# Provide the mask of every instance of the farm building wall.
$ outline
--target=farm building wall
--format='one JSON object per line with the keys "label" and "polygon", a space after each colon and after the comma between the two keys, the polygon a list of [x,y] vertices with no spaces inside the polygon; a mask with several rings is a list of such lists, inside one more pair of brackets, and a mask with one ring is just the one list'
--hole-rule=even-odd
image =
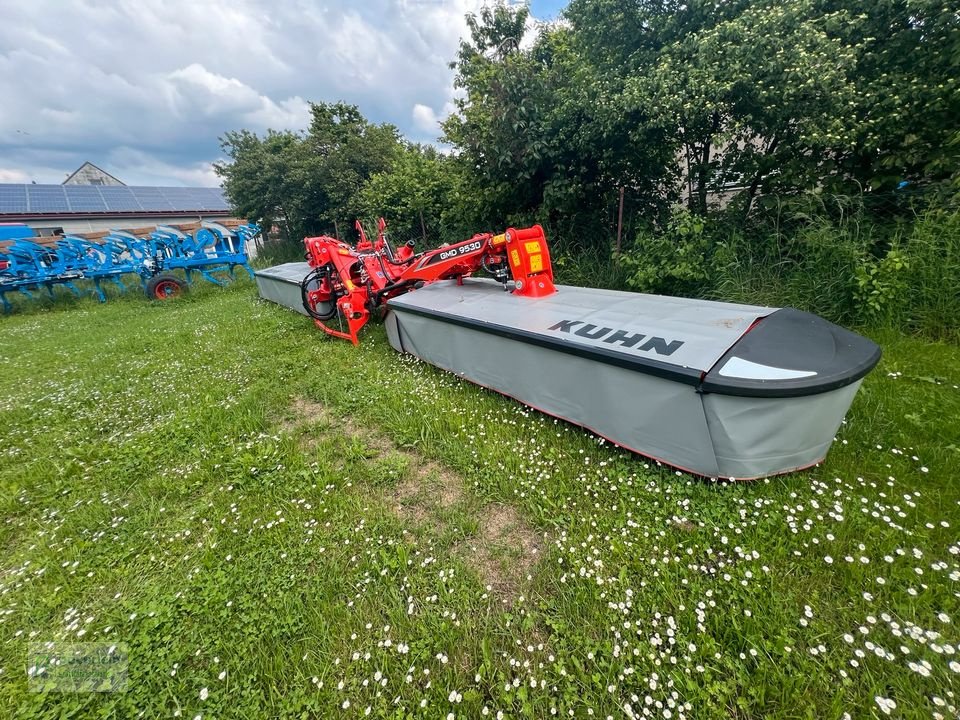
{"label": "farm building wall", "polygon": [[65,234],[82,233],[121,228],[142,227],[161,225],[175,225],[198,222],[205,220],[220,222],[235,219],[228,215],[218,214],[175,214],[159,216],[133,216],[87,217],[38,217],[20,216],[14,221],[23,223],[45,235],[53,234],[47,230],[54,228],[62,228]]}

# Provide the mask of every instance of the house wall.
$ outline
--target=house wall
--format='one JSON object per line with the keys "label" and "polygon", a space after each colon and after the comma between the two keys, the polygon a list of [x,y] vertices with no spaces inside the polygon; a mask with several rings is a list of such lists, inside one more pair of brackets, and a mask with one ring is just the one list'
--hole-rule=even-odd
{"label": "house wall", "polygon": [[[152,227],[156,225],[176,225],[207,220],[219,222],[232,218],[228,215],[212,213],[213,214],[194,214],[133,216],[83,217],[40,217],[18,216],[14,222],[21,222],[37,230],[47,228],[62,228],[65,234],[82,233],[121,228]],[[53,234],[49,232],[41,232],[45,235]]]}

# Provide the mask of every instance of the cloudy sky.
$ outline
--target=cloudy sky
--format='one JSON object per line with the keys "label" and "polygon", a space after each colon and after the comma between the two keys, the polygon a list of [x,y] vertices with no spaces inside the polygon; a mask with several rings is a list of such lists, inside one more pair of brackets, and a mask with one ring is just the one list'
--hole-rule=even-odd
{"label": "cloudy sky", "polygon": [[[447,67],[466,28],[464,14],[481,8],[481,0],[0,0],[0,182],[58,183],[87,159],[132,185],[218,185],[209,163],[221,156],[217,138],[229,129],[303,129],[307,122],[309,101],[345,101],[356,104],[371,120],[395,123],[410,140],[433,141],[439,136],[438,120],[451,110],[453,72]],[[532,14],[541,21],[555,18],[566,0],[532,0]]]}

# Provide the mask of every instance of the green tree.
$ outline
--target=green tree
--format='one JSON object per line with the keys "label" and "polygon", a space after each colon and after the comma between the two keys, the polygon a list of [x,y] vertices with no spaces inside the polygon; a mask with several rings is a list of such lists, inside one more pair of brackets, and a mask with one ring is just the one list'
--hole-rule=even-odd
{"label": "green tree", "polygon": [[775,3],[751,5],[733,16],[700,29],[684,28],[684,34],[663,47],[649,71],[634,76],[627,82],[628,94],[635,102],[650,106],[652,118],[676,138],[691,211],[703,214],[708,211],[708,196],[732,185],[745,188],[746,208],[760,188],[783,193],[812,187],[835,170],[828,151],[834,147],[849,147],[854,135],[845,115],[856,96],[850,77],[856,65],[856,50],[830,34],[830,28],[851,21],[846,10],[822,15],[814,12],[812,0],[784,0]]}
{"label": "green tree", "polygon": [[303,157],[302,136],[296,133],[270,131],[262,138],[247,130],[226,133],[221,139],[221,147],[232,162],[214,164],[215,171],[223,180],[224,188],[238,214],[262,223],[267,227],[277,222],[289,238],[302,233],[304,226],[302,215],[302,187],[297,183],[298,169]]}
{"label": "green tree", "polygon": [[356,106],[339,103],[311,104],[311,125],[306,133],[268,131],[262,138],[246,130],[227,133],[221,140],[221,146],[230,161],[215,165],[216,172],[223,178],[225,191],[240,214],[267,223],[279,221],[288,237],[295,240],[321,232],[347,232],[360,210],[359,193],[370,177],[389,168],[400,147],[399,133],[394,126],[387,124],[372,124],[363,117]]}
{"label": "green tree", "polygon": [[386,217],[393,238],[400,243],[412,239],[427,244],[435,244],[446,238],[441,220],[448,207],[452,175],[451,160],[441,155],[431,146],[409,145],[396,153],[390,168],[373,174],[361,190],[357,202],[360,217],[367,221],[372,221],[381,216]]}
{"label": "green tree", "polygon": [[394,125],[386,124],[372,124],[365,119],[356,106],[340,103],[311,105],[312,121],[305,142],[312,170],[309,180],[313,212],[321,224],[327,226],[350,227],[361,212],[360,193],[365,184],[374,174],[388,171],[401,147],[399,132]]}
{"label": "green tree", "polygon": [[444,123],[445,139],[456,148],[468,196],[482,202],[488,226],[538,220],[581,243],[607,242],[618,188],[625,186],[662,207],[670,195],[654,193],[670,166],[670,153],[659,139],[660,130],[643,121],[642,111],[632,112],[619,102],[624,79],[608,76],[586,61],[576,34],[563,27],[541,28],[529,49],[522,48],[519,40],[527,18],[526,7],[511,8],[501,4],[469,18],[471,40],[462,42],[456,63],[456,84],[466,92],[455,114]]}
{"label": "green tree", "polygon": [[849,0],[784,0],[780,2],[738,0],[717,4],[711,1],[617,0],[573,0],[566,13],[582,56],[617,94],[602,93],[605,99],[662,131],[663,142],[673,148],[691,210],[705,214],[710,194],[737,185],[747,211],[758,192],[788,194],[815,188],[889,189],[903,179],[931,183],[956,175],[959,160],[954,118],[959,114],[960,17],[955,6],[933,0],[881,0],[867,5]]}
{"label": "green tree", "polygon": [[846,10],[851,21],[831,27],[831,33],[849,46],[858,48],[857,62],[850,79],[856,89],[856,100],[843,116],[854,131],[854,142],[850,147],[837,148],[835,155],[840,180],[854,181],[859,187],[877,190],[893,189],[903,180],[915,183],[937,183],[960,173],[960,147],[957,143],[957,119],[960,115],[960,10],[955,3],[934,0],[875,0],[867,5],[849,0],[819,0],[815,12],[826,13]]}
{"label": "green tree", "polygon": [[571,0],[562,23],[530,29],[528,8],[499,1],[468,17],[469,37],[461,42],[453,67],[462,97],[442,128],[454,155],[445,159],[425,149],[404,146],[394,126],[369,123],[355,106],[339,103],[313,105],[307,132],[227,133],[222,142],[229,161],[216,167],[237,210],[255,219],[277,219],[293,236],[351,226],[355,216],[386,213],[398,233],[436,235],[437,218],[447,233],[540,221],[557,237],[584,245],[606,246],[616,225],[617,194],[625,189],[635,214],[656,230],[670,226],[670,208],[685,194],[689,211],[702,216],[720,191],[747,215],[761,194],[791,195],[810,190],[885,190],[905,180],[915,184],[960,182],[960,16],[955,5],[934,0],[880,0],[867,4],[844,0]]}

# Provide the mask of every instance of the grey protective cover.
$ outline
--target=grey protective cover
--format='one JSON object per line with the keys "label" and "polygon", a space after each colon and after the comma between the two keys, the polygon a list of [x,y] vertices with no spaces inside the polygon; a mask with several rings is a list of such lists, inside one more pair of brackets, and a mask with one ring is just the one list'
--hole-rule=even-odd
{"label": "grey protective cover", "polygon": [[300,285],[303,280],[310,270],[308,263],[304,262],[297,262],[284,264],[256,271],[255,278],[260,296],[265,299],[274,302],[303,314],[307,315],[303,306]]}
{"label": "grey protective cover", "polygon": [[[774,315],[778,309],[594,289],[559,286],[556,294],[538,299],[519,297],[491,281],[466,278],[461,286],[452,281],[438,282],[388,301],[387,334],[392,347],[543,411],[585,427],[626,448],[703,476],[748,479],[792,471],[822,461],[858,388],[862,374],[838,386],[811,387],[801,396],[724,394],[719,379],[717,391],[705,392],[701,386],[705,377],[756,322]],[[783,371],[789,384],[792,370],[747,363],[748,372]],[[777,380],[772,380],[767,392],[775,391]]]}
{"label": "grey protective cover", "polygon": [[503,290],[503,286],[491,280],[467,278],[460,286],[454,281],[438,282],[391,300],[389,306],[398,310],[418,311],[474,323],[478,326],[508,329],[531,340],[559,341],[592,353],[610,354],[624,363],[661,367],[667,373],[686,375],[699,380],[750,327],[755,321],[777,311],[771,308],[560,285],[557,293],[543,298],[526,298]]}

